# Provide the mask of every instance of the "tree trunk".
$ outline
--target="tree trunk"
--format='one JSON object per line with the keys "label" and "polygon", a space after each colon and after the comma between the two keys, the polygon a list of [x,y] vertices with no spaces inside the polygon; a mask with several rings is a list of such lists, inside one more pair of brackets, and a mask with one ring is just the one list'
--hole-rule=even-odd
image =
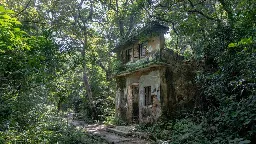
{"label": "tree trunk", "polygon": [[93,96],[90,84],[89,83],[87,73],[86,74],[87,69],[85,63],[83,66],[83,79],[84,85],[86,89],[86,91],[88,98],[89,106],[92,116],[93,119],[97,118],[96,117],[96,111],[95,104],[93,102]]}
{"label": "tree trunk", "polygon": [[87,70],[85,58],[85,53],[87,46],[87,32],[85,27],[84,34],[84,45],[82,50],[81,53],[83,60],[83,66],[82,64],[83,70],[83,80],[86,91],[88,98],[89,107],[92,115],[92,119],[96,119],[97,118],[96,114],[96,110],[95,105],[93,102],[93,96],[90,84],[89,83],[87,72]]}

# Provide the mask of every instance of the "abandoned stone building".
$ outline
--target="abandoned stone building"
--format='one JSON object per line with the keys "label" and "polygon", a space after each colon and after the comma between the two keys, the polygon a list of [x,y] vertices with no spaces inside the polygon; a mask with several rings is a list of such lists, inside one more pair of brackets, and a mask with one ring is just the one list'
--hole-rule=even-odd
{"label": "abandoned stone building", "polygon": [[196,92],[196,86],[194,83],[193,79],[195,75],[195,67],[190,63],[184,61],[183,57],[175,53],[170,49],[165,46],[165,41],[164,34],[168,31],[168,27],[161,25],[158,23],[151,23],[137,32],[137,33],[121,43],[114,49],[121,63],[116,72],[115,77],[117,82],[116,103],[116,117],[117,117],[130,123],[138,123],[136,122],[144,123],[153,122],[158,120],[160,116],[170,116],[172,111],[178,107],[184,106],[185,103],[189,103],[193,98]]}

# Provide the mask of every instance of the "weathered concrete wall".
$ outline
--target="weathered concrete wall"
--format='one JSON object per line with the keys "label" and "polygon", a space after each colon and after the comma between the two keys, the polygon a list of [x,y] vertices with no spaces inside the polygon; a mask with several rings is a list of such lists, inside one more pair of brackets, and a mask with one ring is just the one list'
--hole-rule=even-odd
{"label": "weathered concrete wall", "polygon": [[196,67],[191,63],[186,63],[183,61],[173,61],[173,62],[169,64],[169,65],[163,72],[161,78],[161,93],[162,101],[161,101],[163,112],[163,116],[169,118],[176,117],[177,114],[182,111],[186,109],[192,109],[194,104],[193,101],[194,98],[197,93],[197,86],[195,83],[194,79],[196,75],[195,70],[196,72]]}
{"label": "weathered concrete wall", "polygon": [[[194,79],[196,75],[196,70],[200,69],[195,64],[195,62],[184,61],[182,57],[176,54],[172,51],[163,49],[161,57],[167,65],[161,67],[160,65],[138,71],[132,74],[117,78],[122,80],[122,84],[117,84],[118,86],[116,100],[116,108],[117,116],[128,122],[132,122],[133,111],[132,90],[131,86],[135,84],[135,85],[139,85],[139,121],[147,123],[156,121],[160,116],[162,116],[169,119],[178,115],[182,111],[186,109],[191,110],[195,106],[194,99],[197,93],[197,86],[195,83]],[[145,106],[145,95],[144,88],[151,85],[151,95],[155,95],[152,105]],[[164,41],[160,36],[157,36],[148,41],[148,44],[155,48],[158,48],[158,44]]]}
{"label": "weathered concrete wall", "polygon": [[[153,53],[159,50],[164,47],[164,34],[159,34],[155,36],[147,39],[146,41],[147,45],[147,49],[149,54],[152,53]],[[120,51],[118,54],[120,57],[118,57],[120,60],[125,61],[125,51],[128,49],[133,49],[130,53],[132,56],[130,60],[131,62],[135,62],[135,61],[139,60],[139,57],[135,58],[134,55],[136,55],[137,56],[139,52],[138,51],[138,47],[141,42],[139,40],[137,41],[130,46],[126,48],[123,49],[121,53]],[[122,53],[122,56],[120,56],[121,54]]]}
{"label": "weathered concrete wall", "polygon": [[[194,106],[194,99],[197,92],[197,86],[194,81],[196,73],[195,72],[197,68],[193,63],[189,63],[179,60],[174,60],[166,66],[151,68],[145,71],[141,71],[125,77],[123,89],[119,87],[117,91],[116,104],[118,116],[128,122],[132,122],[133,109],[132,94],[132,90],[131,86],[134,84],[139,84],[139,122],[150,123],[156,121],[161,115],[166,118],[171,118],[176,116],[180,112],[185,109],[192,109]],[[151,86],[151,94],[156,96],[153,100],[153,104],[145,107],[145,94],[144,87],[148,87],[146,86]]]}
{"label": "weathered concrete wall", "polygon": [[[175,113],[176,113],[187,108],[193,108],[193,99],[196,94],[197,90],[197,86],[194,81],[195,75],[195,66],[190,63],[186,63],[182,61],[177,61],[165,67],[160,67],[142,72],[138,72],[132,75],[126,76],[124,83],[125,87],[121,88],[119,87],[117,91],[116,102],[116,106],[117,116],[123,119],[127,120],[127,122],[131,122],[133,109],[132,104],[132,90],[131,86],[136,83],[140,84],[139,85],[139,118],[140,122],[154,122],[162,115],[165,117],[170,118],[175,117]],[[145,96],[144,87],[148,87],[146,86],[151,86],[151,95],[157,96],[153,100],[153,104],[149,106],[145,106]]]}
{"label": "weathered concrete wall", "polygon": [[117,89],[115,101],[116,106],[115,107],[116,112],[115,115],[116,117],[121,119],[125,121],[127,120],[126,116],[127,110],[126,106],[127,100],[127,95],[124,94],[126,86],[125,84],[126,78],[124,77],[120,77],[116,79],[117,83]]}
{"label": "weathered concrete wall", "polygon": [[[138,94],[140,95],[139,104],[140,122],[152,122],[158,119],[158,118],[161,114],[161,107],[159,102],[160,100],[160,71],[158,70],[154,70],[156,71],[149,71],[148,73],[141,76],[139,82],[140,85],[139,86],[140,93]],[[145,94],[144,87],[148,87],[146,86],[151,86],[151,96],[155,96],[155,98],[153,100],[153,104],[148,106],[145,106]]]}
{"label": "weathered concrete wall", "polygon": [[149,53],[156,51],[160,49],[160,36],[156,36],[151,38],[148,40],[147,50],[148,48]]}
{"label": "weathered concrete wall", "polygon": [[125,93],[126,96],[127,94],[127,111],[126,115],[128,122],[131,122],[132,120],[133,111],[132,92],[132,85],[138,83],[139,81],[140,75],[136,74],[132,75],[131,75],[127,77],[126,78],[126,88],[124,89]]}
{"label": "weathered concrete wall", "polygon": [[[178,113],[179,113],[183,110],[188,109],[193,109],[193,105],[194,105],[193,99],[195,98],[197,91],[197,83],[196,85],[195,80],[196,72],[195,74],[196,67],[193,66],[193,63],[191,63],[187,64],[183,62],[181,63],[176,65],[175,70],[174,68],[172,75],[174,84],[173,82],[172,84],[175,90],[173,94],[174,95],[170,95],[170,100],[171,98],[174,103],[172,103],[173,108],[173,112]],[[170,67],[169,70],[170,72]],[[170,88],[169,91],[171,90]]]}
{"label": "weathered concrete wall", "polygon": [[[132,122],[133,109],[132,94],[132,85],[139,85],[139,121],[142,122],[151,122],[156,121],[161,114],[160,93],[160,77],[161,75],[159,70],[157,69],[149,69],[146,71],[142,72],[138,72],[132,75],[126,76],[122,81],[125,85],[126,86],[122,86],[121,81],[122,80],[118,80],[121,82],[117,85],[118,87],[116,95],[116,116],[128,122]],[[154,96],[152,105],[146,106],[145,105],[145,94],[144,87],[148,87],[146,86],[151,86],[151,95]]]}

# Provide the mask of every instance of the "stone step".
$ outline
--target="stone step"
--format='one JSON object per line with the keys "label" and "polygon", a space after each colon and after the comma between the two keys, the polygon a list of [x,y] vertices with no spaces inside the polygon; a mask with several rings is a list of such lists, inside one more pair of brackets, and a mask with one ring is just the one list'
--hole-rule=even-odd
{"label": "stone step", "polygon": [[130,132],[123,131],[113,128],[106,128],[106,131],[110,132],[123,136],[132,136],[132,133]]}
{"label": "stone step", "polygon": [[88,125],[83,122],[77,121],[78,120],[76,120],[69,121],[71,125],[72,125],[80,129],[83,129],[85,133],[86,133],[95,138],[97,138],[96,137],[104,141],[101,143],[116,144],[149,144],[152,142],[144,139],[141,139],[144,137],[139,136],[138,132],[134,132],[132,131],[132,127],[121,126],[111,127],[107,127],[104,125],[95,124],[91,125]]}
{"label": "stone step", "polygon": [[115,128],[106,128],[106,131],[117,134],[123,136],[128,136],[141,138],[145,139],[149,139],[149,136],[145,133],[132,131],[126,132],[128,131],[122,131]]}

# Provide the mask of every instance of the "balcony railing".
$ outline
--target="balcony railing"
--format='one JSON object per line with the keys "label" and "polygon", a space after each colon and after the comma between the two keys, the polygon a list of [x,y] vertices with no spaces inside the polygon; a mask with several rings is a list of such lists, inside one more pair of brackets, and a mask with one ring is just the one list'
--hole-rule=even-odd
{"label": "balcony railing", "polygon": [[181,57],[174,53],[173,50],[164,48],[166,49],[154,51],[150,53],[146,56],[145,57],[135,61],[136,62],[129,62],[125,64],[121,64],[121,61],[120,64],[116,67],[115,71],[115,75],[123,75],[136,71],[146,68],[154,66],[165,65],[169,63],[171,62],[169,61],[174,61],[180,59],[181,59]]}

